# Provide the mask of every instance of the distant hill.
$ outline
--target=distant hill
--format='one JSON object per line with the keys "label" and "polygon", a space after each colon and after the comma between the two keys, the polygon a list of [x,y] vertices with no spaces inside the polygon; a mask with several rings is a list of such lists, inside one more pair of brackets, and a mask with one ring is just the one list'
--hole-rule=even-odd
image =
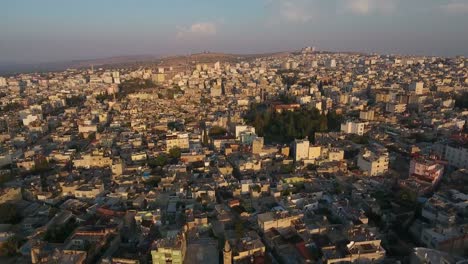
{"label": "distant hill", "polygon": [[107,65],[113,65],[144,62],[156,61],[159,57],[155,55],[134,55],[130,56],[120,56],[104,58],[84,60],[63,61],[59,62],[38,63],[34,64],[29,64],[7,63],[0,64],[0,74],[13,74],[20,73],[37,72],[58,71],[65,70],[69,68],[82,68],[91,67],[92,64],[96,67]]}
{"label": "distant hill", "polygon": [[119,56],[104,58],[84,60],[78,60],[57,62],[30,64],[0,63],[0,75],[8,75],[22,73],[37,72],[60,71],[72,68],[78,69],[83,68],[88,68],[92,65],[95,67],[108,67],[112,68],[121,67],[127,67],[131,66],[136,67],[141,66],[145,67],[154,66],[173,66],[175,67],[195,63],[214,63],[218,61],[223,62],[228,62],[233,63],[248,60],[255,58],[271,56],[276,57],[282,57],[290,55],[292,53],[285,52],[258,54],[246,54],[240,55],[236,54],[214,53],[207,53],[209,52],[186,55],[180,55],[163,57],[155,55],[143,55]]}
{"label": "distant hill", "polygon": [[269,56],[278,57],[283,57],[292,54],[288,52],[279,52],[277,53],[255,54],[236,54],[214,53],[200,53],[183,56],[174,56],[164,57],[160,59],[160,64],[166,66],[175,66],[183,64],[200,63],[214,63],[218,61],[223,62],[229,62],[233,63],[261,57],[271,57]]}

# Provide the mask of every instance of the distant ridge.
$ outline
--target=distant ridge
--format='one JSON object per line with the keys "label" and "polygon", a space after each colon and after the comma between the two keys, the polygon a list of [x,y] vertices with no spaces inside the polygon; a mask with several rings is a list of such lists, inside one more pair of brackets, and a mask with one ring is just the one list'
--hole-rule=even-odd
{"label": "distant ridge", "polygon": [[99,67],[99,66],[112,65],[143,62],[155,61],[160,57],[156,55],[130,55],[128,56],[119,56],[103,58],[82,60],[62,61],[58,62],[36,63],[26,64],[16,63],[8,63],[0,64],[0,74],[15,74],[22,73],[39,72],[58,71],[65,70],[69,68],[82,68],[89,67],[92,65]]}
{"label": "distant ridge", "polygon": [[161,56],[155,55],[140,55],[118,56],[103,58],[82,60],[78,60],[55,62],[46,63],[26,64],[5,63],[0,65],[0,75],[8,75],[24,73],[40,72],[61,71],[72,68],[75,69],[87,68],[92,66],[97,67],[117,67],[140,66],[136,64],[141,64],[141,66],[148,66],[163,65],[161,66],[184,64],[193,62],[202,63],[213,63],[217,61],[226,62],[233,62],[255,58],[268,56],[279,57],[289,56],[292,52],[280,52],[257,54],[233,54],[209,52],[186,55]]}

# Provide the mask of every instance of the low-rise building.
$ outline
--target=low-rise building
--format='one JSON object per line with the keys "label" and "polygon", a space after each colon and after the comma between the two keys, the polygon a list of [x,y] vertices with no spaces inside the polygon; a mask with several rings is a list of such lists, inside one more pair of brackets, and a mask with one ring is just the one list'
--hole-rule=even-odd
{"label": "low-rise building", "polygon": [[366,174],[370,176],[376,176],[384,174],[388,171],[389,160],[389,156],[388,152],[385,148],[379,147],[375,147],[373,148],[365,148],[359,153],[357,164],[360,169]]}

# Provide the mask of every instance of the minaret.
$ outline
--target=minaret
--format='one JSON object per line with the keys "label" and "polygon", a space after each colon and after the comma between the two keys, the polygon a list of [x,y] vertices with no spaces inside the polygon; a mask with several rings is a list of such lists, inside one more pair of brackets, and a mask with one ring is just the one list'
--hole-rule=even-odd
{"label": "minaret", "polygon": [[223,263],[226,264],[232,264],[232,251],[228,240],[226,240],[225,243],[223,251]]}

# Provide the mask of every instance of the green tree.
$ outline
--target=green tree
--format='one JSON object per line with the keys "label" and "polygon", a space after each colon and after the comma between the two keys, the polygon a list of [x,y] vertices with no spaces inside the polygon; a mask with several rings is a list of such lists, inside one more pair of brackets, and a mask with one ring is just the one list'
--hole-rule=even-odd
{"label": "green tree", "polygon": [[6,242],[4,242],[0,248],[0,255],[7,256],[13,256],[17,254],[18,247],[19,241],[18,237],[14,236],[9,238],[8,238]]}
{"label": "green tree", "polygon": [[163,154],[161,154],[154,158],[149,160],[148,163],[148,165],[152,168],[158,167],[158,166],[162,167],[166,165],[168,163],[168,159],[167,155]]}
{"label": "green tree", "polygon": [[317,165],[313,164],[308,164],[307,166],[307,170],[312,171],[316,171],[318,167]]}
{"label": "green tree", "polygon": [[34,165],[32,173],[44,174],[52,170],[52,167],[48,160],[43,156],[39,156],[41,157],[37,157],[34,162]]}
{"label": "green tree", "polygon": [[11,203],[3,203],[5,204],[0,204],[0,223],[5,224],[18,224],[21,219],[21,218],[17,209],[16,205]]}
{"label": "green tree", "polygon": [[67,106],[72,107],[81,107],[84,103],[86,100],[87,99],[83,96],[73,96],[66,98],[66,102]]}
{"label": "green tree", "polygon": [[324,132],[328,131],[328,121],[327,116],[324,115],[326,114],[321,114],[319,120],[319,130],[320,132]]}
{"label": "green tree", "polygon": [[256,184],[252,186],[251,189],[255,192],[259,193],[261,191],[261,187],[258,185]]}
{"label": "green tree", "polygon": [[339,131],[343,119],[342,115],[338,115],[335,111],[329,111],[327,114],[327,127],[329,130],[330,131]]}
{"label": "green tree", "polygon": [[280,170],[280,172],[284,174],[291,173],[294,171],[294,165],[292,164],[282,164]]}
{"label": "green tree", "polygon": [[63,243],[74,230],[78,225],[75,219],[71,219],[73,220],[69,220],[66,224],[59,226],[54,226],[49,228],[46,232],[44,236],[44,240],[49,242],[52,243]]}
{"label": "green tree", "polygon": [[219,136],[224,135],[228,132],[227,131],[225,128],[218,126],[212,126],[214,127],[210,128],[209,133],[210,136]]}
{"label": "green tree", "polygon": [[339,116],[335,114],[328,116],[320,113],[320,111],[315,108],[302,108],[293,112],[291,111],[285,111],[281,113],[276,113],[264,105],[260,104],[252,104],[249,110],[244,117],[248,124],[254,126],[258,134],[259,135],[264,137],[267,143],[288,143],[297,138],[302,138],[309,137],[309,140],[313,141],[315,132],[327,132],[340,126]]}
{"label": "green tree", "polygon": [[177,147],[170,149],[169,152],[169,156],[173,159],[179,159],[181,156],[181,149]]}
{"label": "green tree", "polygon": [[242,221],[236,221],[235,226],[235,230],[236,238],[239,239],[243,237],[245,233],[245,229],[243,224]]}
{"label": "green tree", "polygon": [[468,109],[468,92],[463,92],[459,94],[455,97],[455,107],[462,109]]}

